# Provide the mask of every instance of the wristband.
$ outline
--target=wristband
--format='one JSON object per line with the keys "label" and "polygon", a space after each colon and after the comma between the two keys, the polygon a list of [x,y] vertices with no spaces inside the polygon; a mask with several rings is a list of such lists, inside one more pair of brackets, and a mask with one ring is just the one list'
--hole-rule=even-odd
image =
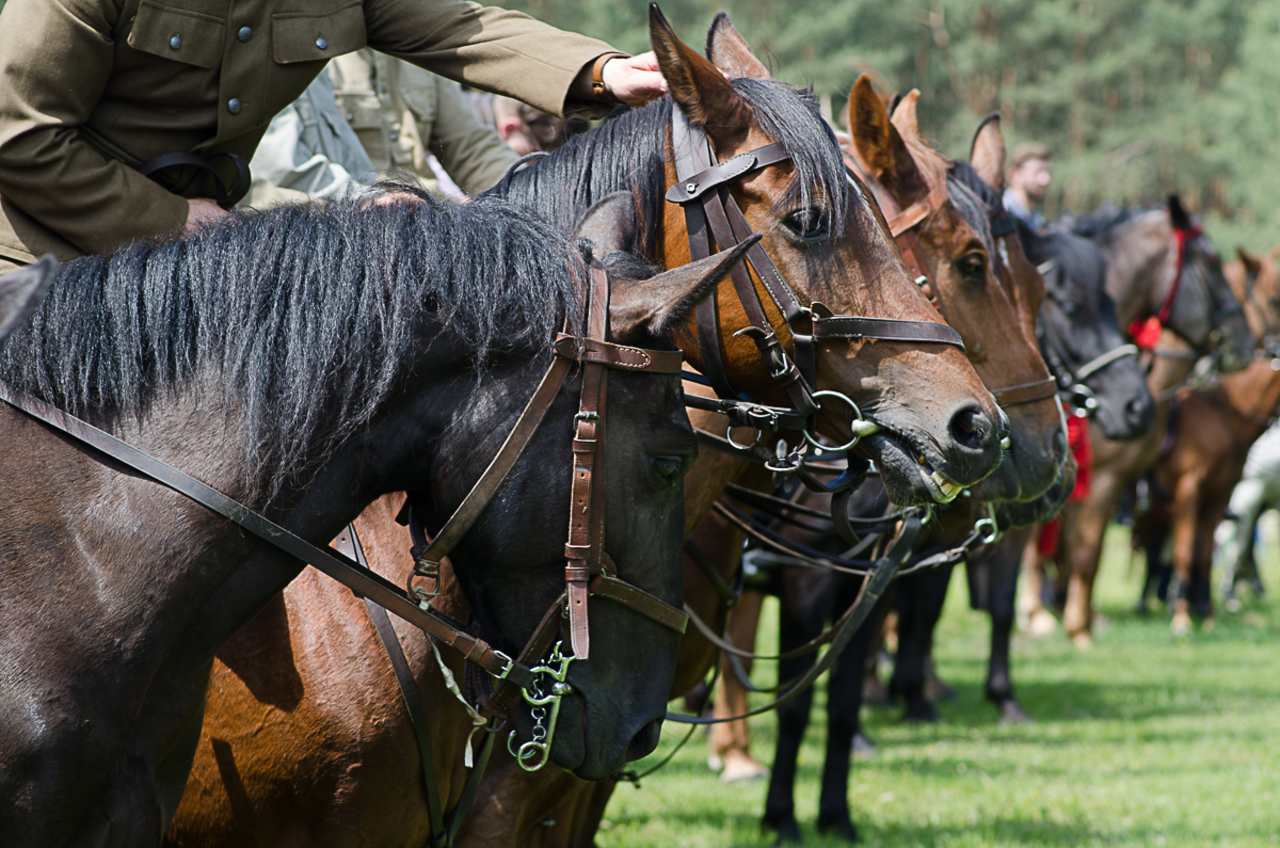
{"label": "wristband", "polygon": [[595,96],[600,97],[604,96],[606,92],[606,88],[603,79],[603,70],[608,61],[617,58],[631,58],[630,54],[619,52],[612,52],[603,54],[595,60],[592,66],[592,92]]}

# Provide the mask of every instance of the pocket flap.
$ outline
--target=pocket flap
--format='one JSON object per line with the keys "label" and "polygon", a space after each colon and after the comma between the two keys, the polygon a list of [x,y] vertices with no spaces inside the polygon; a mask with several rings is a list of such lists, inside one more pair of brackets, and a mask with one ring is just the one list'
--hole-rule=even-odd
{"label": "pocket flap", "polygon": [[272,16],[272,47],[274,60],[281,64],[309,61],[326,61],[334,57],[360,49],[366,45],[366,34],[363,8],[358,2],[340,9],[323,13],[279,13]]}
{"label": "pocket flap", "polygon": [[216,67],[220,63],[225,44],[225,22],[219,18],[195,12],[165,6],[151,0],[143,0],[127,40],[131,47],[160,57],[207,69]]}

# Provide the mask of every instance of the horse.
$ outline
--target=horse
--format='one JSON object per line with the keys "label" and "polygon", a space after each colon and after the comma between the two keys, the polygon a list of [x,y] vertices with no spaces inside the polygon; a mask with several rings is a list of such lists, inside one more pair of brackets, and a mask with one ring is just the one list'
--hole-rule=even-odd
{"label": "horse", "polygon": [[[1220,257],[1175,196],[1164,209],[1136,211],[1103,210],[1092,216],[1064,223],[1077,234],[1088,238],[1101,248],[1107,260],[1107,290],[1116,302],[1117,319],[1134,334],[1156,337],[1139,339],[1150,346],[1147,383],[1156,404],[1154,424],[1142,439],[1122,443],[1107,439],[1096,422],[1089,426],[1094,459],[1089,492],[1083,501],[1068,504],[1061,513],[1060,547],[1056,557],[1066,582],[1063,624],[1070,639],[1081,649],[1092,645],[1092,588],[1099,564],[1104,532],[1124,490],[1143,475],[1158,456],[1173,395],[1199,356],[1213,354],[1220,371],[1240,370],[1251,358],[1254,342],[1240,305],[1223,276]],[[1049,619],[1040,599],[1039,569],[1026,568],[1019,606],[1033,619]],[[1038,560],[1029,549],[1022,560],[1029,565]]]}
{"label": "horse", "polygon": [[[891,116],[864,76],[856,82],[849,99],[850,156],[878,198],[906,256],[911,257],[945,318],[960,331],[978,373],[1007,407],[1015,449],[1007,457],[1002,478],[995,475],[972,489],[973,502],[1016,498],[1034,502],[1052,488],[1068,456],[1053,379],[1049,377],[1036,345],[1034,323],[1044,292],[1038,275],[1016,246],[995,241],[1013,230],[993,236],[991,198],[975,191],[960,173],[970,163],[949,163],[923,140],[916,121],[917,91],[905,96]],[[872,626],[864,625],[834,664],[828,683],[827,740],[817,829],[852,841],[858,837],[847,804],[849,758],[858,728],[863,660]],[[780,651],[792,651],[819,636],[825,622],[837,620],[859,591],[862,579],[826,571],[783,566],[774,583],[781,600]],[[779,733],[763,821],[778,834],[779,843],[800,841],[793,800],[797,757],[811,710],[811,691],[778,706]],[[967,506],[938,515],[930,543],[945,546],[961,541],[974,526],[975,517]],[[993,175],[1002,168],[1004,143],[994,125],[976,139],[971,159]],[[726,669],[715,712],[745,711],[745,690]],[[793,532],[802,543],[836,555],[848,546],[836,536],[803,528]],[[779,679],[795,679],[809,668],[813,658],[801,655],[779,663]],[[876,499],[872,486],[865,486],[858,497]],[[908,590],[903,584],[915,577],[898,580],[899,598]],[[735,612],[734,633],[742,632]],[[753,633],[742,644],[754,644]]]}
{"label": "horse", "polygon": [[[1042,270],[1048,294],[1037,321],[1043,355],[1057,378],[1061,390],[1071,401],[1071,414],[1088,416],[1110,440],[1126,441],[1141,437],[1151,425],[1155,407],[1133,346],[1126,344],[1115,315],[1114,303],[1105,290],[1105,257],[1092,242],[1064,231],[1037,232],[1020,223],[1019,240],[1028,258]],[[1033,530],[1014,527],[995,543],[975,550],[967,562],[972,604],[992,614],[992,632],[985,695],[997,708],[1002,721],[1017,722],[1031,718],[1014,695],[1009,652],[1023,552]]]}
{"label": "horse", "polygon": [[[619,236],[613,243],[662,267],[677,268],[690,260],[685,217],[665,196],[678,184],[672,158],[672,131],[677,118],[707,129],[718,158],[743,157],[762,142],[781,141],[788,161],[747,173],[727,188],[790,286],[836,310],[931,324],[941,321],[912,283],[869,204],[845,175],[837,148],[811,101],[793,88],[770,80],[726,17],[717,18],[709,39],[716,62],[734,75],[755,75],[728,81],[718,68],[682,44],[655,9],[650,34],[673,96],[571,139],[563,148],[510,174],[493,193],[533,208],[566,228],[577,222],[590,203],[610,201],[593,215],[592,228]],[[882,455],[904,501],[931,500],[940,485],[950,491],[960,479],[978,481],[999,461],[1000,414],[955,346],[842,340],[824,341],[817,354],[819,389],[855,397],[865,416],[883,416],[888,433],[859,446]],[[313,828],[309,810],[356,827],[382,814],[381,801],[396,798],[397,813],[376,819],[405,840],[422,839],[427,822],[420,765],[410,756],[383,759],[378,777],[335,797],[308,784],[311,764],[295,766],[277,752],[312,744],[322,728],[299,716],[292,728],[282,720],[254,750],[242,748],[236,768],[263,775],[252,803],[314,839],[346,844],[350,833],[338,827]],[[476,798],[487,815],[468,818],[456,836],[460,845],[491,837],[505,844],[531,838],[559,801],[580,795],[586,783],[552,766],[527,774],[499,745]],[[188,796],[191,827],[183,829],[180,844],[236,844],[254,827],[254,812],[204,747],[192,778],[202,789]],[[772,381],[756,347],[734,333],[749,326],[733,286],[718,288],[713,344],[735,389],[756,399],[788,402],[789,396]],[[331,747],[325,769],[359,768],[359,746],[403,747],[412,734],[402,710],[355,721],[326,715],[325,734],[359,741],[350,757]],[[686,527],[706,512],[745,462],[703,454],[686,482]],[[249,738],[260,702],[240,683],[211,693],[227,701],[209,706]],[[368,549],[373,562],[403,557],[404,532],[386,525],[394,504],[370,519],[390,542]],[[849,408],[835,402],[819,415],[819,426],[848,442],[852,427]],[[955,392],[938,398],[914,384],[913,369],[946,376]],[[673,335],[695,365],[703,360],[692,320]],[[424,642],[404,646],[420,682],[434,662]],[[301,657],[291,661],[317,670],[327,685],[344,686],[342,670]],[[435,771],[445,778],[461,768],[455,748],[436,752]],[[366,617],[356,608],[344,628],[368,634]],[[395,686],[383,669],[377,691],[394,703]],[[279,651],[318,650],[317,646],[286,643],[278,631]],[[369,634],[369,668],[385,667]],[[785,334],[771,299],[764,299],[771,321]],[[617,203],[617,191],[631,191],[630,203]],[[443,806],[453,806],[458,789],[450,789]],[[751,272],[757,291],[766,291],[758,272]],[[383,790],[392,782],[402,790],[393,796]],[[216,819],[217,833],[204,829]]]}
{"label": "horse", "polygon": [[52,280],[56,264],[52,257],[44,257],[34,264],[0,276],[0,341],[4,340],[12,331],[25,322],[45,295]]}
{"label": "horse", "polygon": [[[1280,326],[1275,305],[1280,297],[1280,276],[1274,261],[1242,253],[1241,261],[1224,264],[1224,273],[1244,307],[1253,335],[1265,342],[1245,370],[1222,376],[1215,387],[1179,393],[1175,423],[1149,475],[1150,509],[1140,522],[1136,522],[1134,536],[1146,548],[1148,564],[1160,560],[1166,537],[1172,536],[1172,564],[1174,581],[1170,589],[1171,628],[1176,635],[1189,634],[1192,614],[1201,619],[1203,628],[1212,628],[1213,607],[1210,589],[1215,530],[1225,516],[1234,490],[1242,477],[1251,448],[1274,422],[1280,405],[1280,359],[1274,346]],[[1246,521],[1239,528],[1252,536],[1258,510],[1246,493],[1241,502]],[[1149,572],[1145,585],[1153,583]]]}
{"label": "horse", "polygon": [[[446,516],[460,501],[527,400],[529,384],[553,361],[580,356],[587,270],[579,248],[527,212],[491,200],[455,207],[421,197],[409,204],[343,203],[242,215],[182,240],[133,244],[113,256],[78,259],[62,268],[36,312],[0,346],[0,381],[5,387],[0,473],[7,504],[0,513],[1,655],[5,670],[0,751],[0,828],[11,845],[158,844],[179,800],[196,750],[210,669],[216,652],[297,576],[304,563],[164,485],[51,429],[72,414],[200,480],[311,543],[328,541],[382,493],[410,490]],[[504,506],[481,515],[457,548],[457,558],[485,564],[458,578],[479,607],[492,645],[513,655],[564,588],[564,533],[570,487],[570,438],[579,378],[561,369],[567,379],[498,496]],[[609,384],[611,439],[600,464],[611,470],[609,543],[619,576],[679,603],[680,477],[696,452],[675,376],[619,373]],[[600,661],[576,664],[553,756],[567,766],[601,773],[654,742],[679,639],[633,613],[598,608],[591,620]],[[613,292],[618,341],[645,343],[656,317],[639,315],[655,291],[639,283]],[[684,278],[657,319],[679,320],[711,282]],[[513,710],[513,723],[527,734],[533,722],[527,711]],[[557,330],[571,347],[551,352]],[[40,422],[15,406],[46,410]]]}

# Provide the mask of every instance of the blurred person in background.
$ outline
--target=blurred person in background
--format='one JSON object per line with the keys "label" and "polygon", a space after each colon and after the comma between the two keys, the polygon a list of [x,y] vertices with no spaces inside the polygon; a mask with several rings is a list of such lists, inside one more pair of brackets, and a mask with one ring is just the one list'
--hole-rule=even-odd
{"label": "blurred person in background", "polygon": [[1046,222],[1041,210],[1047,190],[1052,180],[1052,158],[1046,146],[1036,141],[1015,146],[1007,171],[1007,187],[1003,198],[1005,209],[1037,231],[1044,230]]}

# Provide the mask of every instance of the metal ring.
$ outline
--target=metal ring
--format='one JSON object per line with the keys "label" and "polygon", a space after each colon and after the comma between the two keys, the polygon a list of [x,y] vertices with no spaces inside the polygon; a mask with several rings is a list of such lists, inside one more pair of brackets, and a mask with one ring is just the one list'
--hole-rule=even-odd
{"label": "metal ring", "polygon": [[738,450],[746,452],[751,450],[759,442],[760,434],[764,432],[761,428],[753,427],[746,425],[736,425],[739,428],[756,430],[757,435],[753,441],[746,445],[739,444],[731,435],[736,426],[731,424],[726,431],[725,437],[732,447]]}
{"label": "metal ring", "polygon": [[[811,445],[820,450],[835,452],[846,451],[856,446],[862,437],[857,432],[853,432],[853,437],[847,444],[834,448],[823,445],[810,435],[809,430],[803,430],[802,435]],[[860,421],[865,420],[859,408],[851,399],[839,392],[828,390],[822,390],[811,393],[815,400],[823,396],[829,396],[838,398],[848,404],[853,413],[852,421]],[[819,403],[819,411],[821,411],[821,403]]]}

